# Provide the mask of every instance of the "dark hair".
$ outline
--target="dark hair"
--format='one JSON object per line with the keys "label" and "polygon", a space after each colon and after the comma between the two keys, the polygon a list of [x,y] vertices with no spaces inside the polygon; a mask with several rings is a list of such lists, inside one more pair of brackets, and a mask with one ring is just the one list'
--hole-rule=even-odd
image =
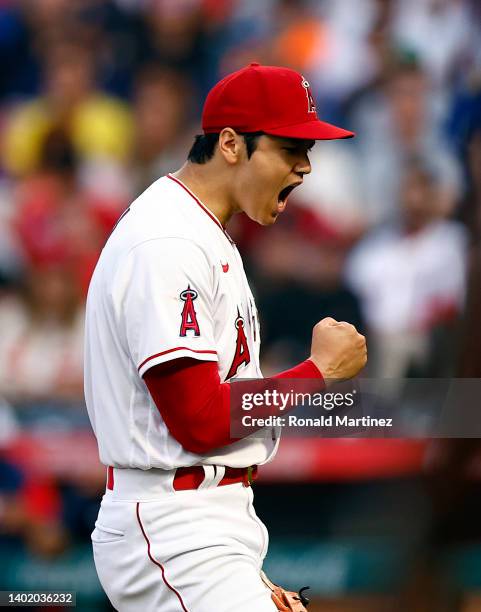
{"label": "dark hair", "polygon": [[[199,164],[203,164],[209,161],[213,156],[218,143],[219,133],[209,133],[195,136],[195,140],[188,155],[188,161]],[[240,133],[244,138],[248,158],[250,158],[257,146],[259,138],[264,132],[252,132],[250,133]]]}

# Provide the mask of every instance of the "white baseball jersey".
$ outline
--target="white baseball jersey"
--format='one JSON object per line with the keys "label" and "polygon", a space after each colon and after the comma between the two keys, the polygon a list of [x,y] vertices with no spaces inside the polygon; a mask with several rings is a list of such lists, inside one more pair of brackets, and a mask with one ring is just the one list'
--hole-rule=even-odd
{"label": "white baseball jersey", "polygon": [[257,378],[262,377],[259,365],[259,323],[253,296],[248,284],[238,250],[216,217],[175,177],[168,175],[155,182],[125,211],[104,247],[91,281],[87,301],[85,352],[85,396],[90,419],[98,441],[101,462],[115,467],[154,468],[170,469],[199,463],[240,467],[264,463],[274,457],[278,440],[273,429],[265,429],[265,438],[249,437],[206,454],[198,455],[186,451],[170,434],[142,379],[143,374],[153,366],[182,356],[217,362],[221,381],[236,377]]}

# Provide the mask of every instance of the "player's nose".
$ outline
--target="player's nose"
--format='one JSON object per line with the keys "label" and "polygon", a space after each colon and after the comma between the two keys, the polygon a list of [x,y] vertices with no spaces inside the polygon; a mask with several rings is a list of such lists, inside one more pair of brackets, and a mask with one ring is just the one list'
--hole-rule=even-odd
{"label": "player's nose", "polygon": [[307,155],[305,155],[297,162],[295,167],[294,170],[297,174],[301,175],[310,174],[311,170],[311,166],[310,161]]}

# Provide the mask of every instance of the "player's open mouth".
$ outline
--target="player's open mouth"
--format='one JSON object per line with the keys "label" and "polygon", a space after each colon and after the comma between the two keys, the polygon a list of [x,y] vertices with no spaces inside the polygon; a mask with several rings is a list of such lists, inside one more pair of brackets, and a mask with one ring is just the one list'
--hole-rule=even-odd
{"label": "player's open mouth", "polygon": [[293,190],[302,183],[298,182],[287,186],[280,191],[278,197],[278,211],[281,212],[285,209],[287,202],[288,197]]}

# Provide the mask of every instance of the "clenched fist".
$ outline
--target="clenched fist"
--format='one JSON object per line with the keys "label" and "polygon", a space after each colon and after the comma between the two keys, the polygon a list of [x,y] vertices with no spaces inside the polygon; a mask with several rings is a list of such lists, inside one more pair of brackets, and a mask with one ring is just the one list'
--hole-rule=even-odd
{"label": "clenched fist", "polygon": [[311,353],[310,358],[320,371],[325,379],[349,379],[357,375],[367,362],[367,351],[365,337],[357,332],[356,328],[351,324],[344,322],[338,322],[332,318],[328,317],[323,319],[313,327]]}

